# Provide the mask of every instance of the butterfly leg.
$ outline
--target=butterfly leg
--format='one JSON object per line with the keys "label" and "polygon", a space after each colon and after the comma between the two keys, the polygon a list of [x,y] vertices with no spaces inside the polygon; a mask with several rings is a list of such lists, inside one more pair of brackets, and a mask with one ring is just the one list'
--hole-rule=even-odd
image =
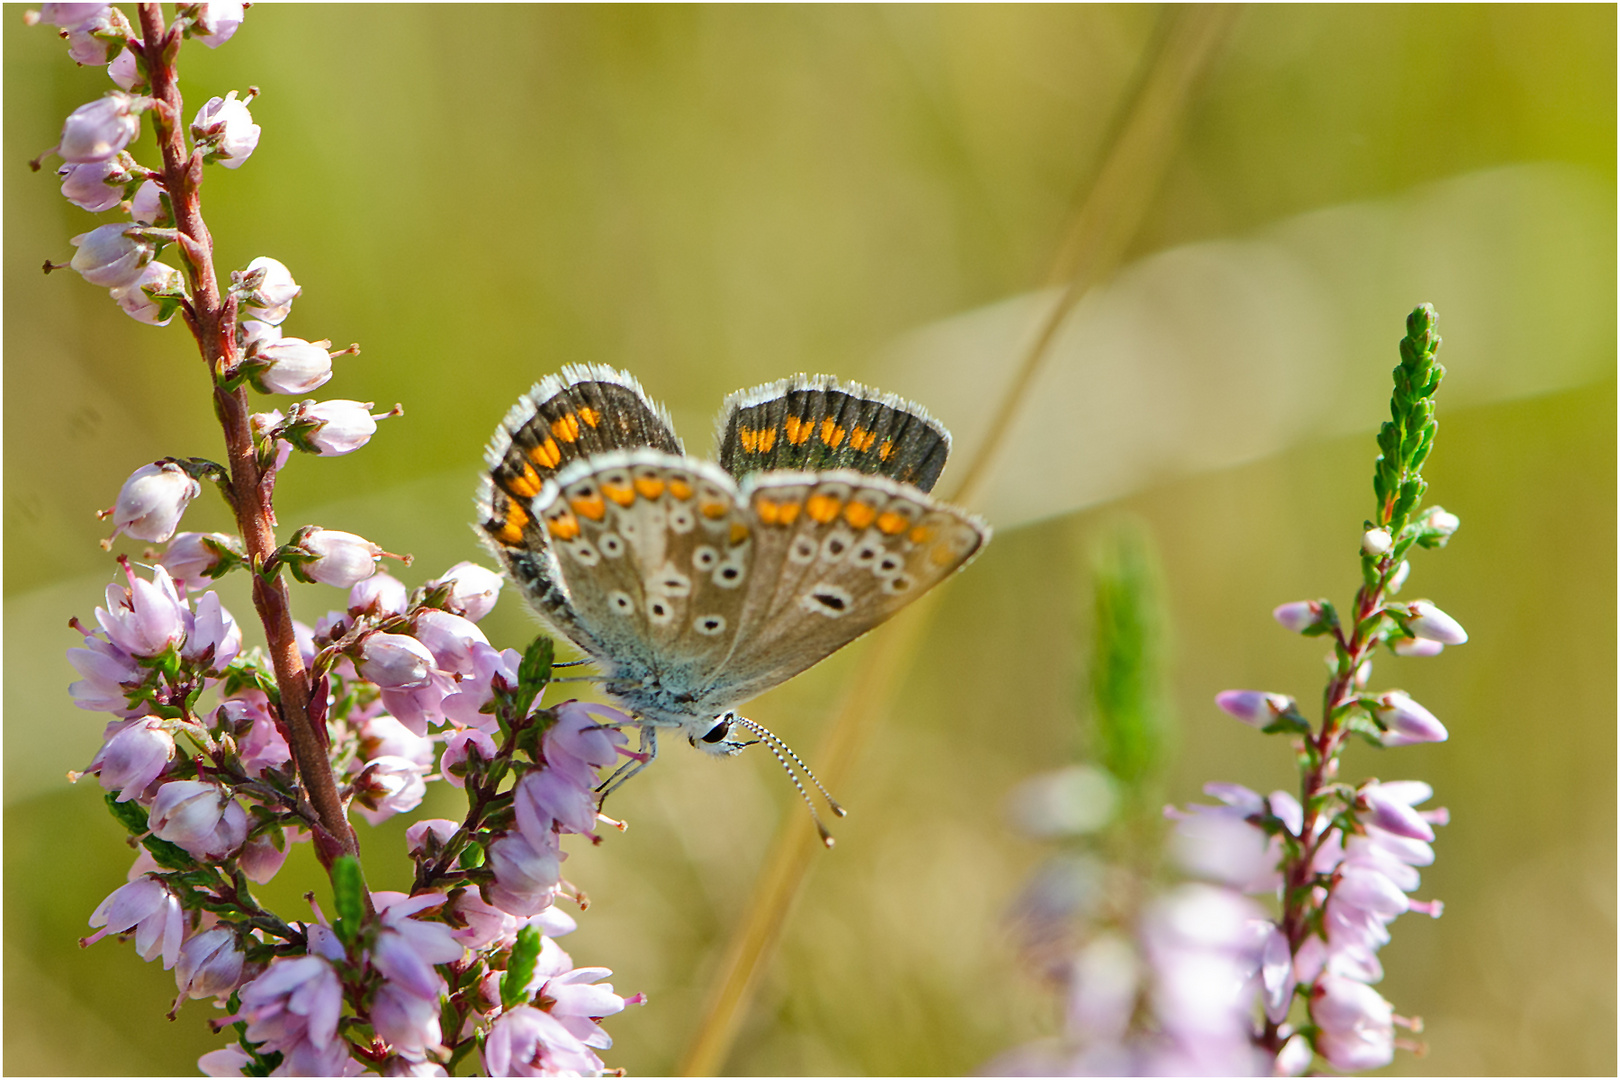
{"label": "butterfly leg", "polygon": [[656,728],[650,724],[643,724],[640,728],[639,758],[629,759],[605,780],[597,789],[600,793],[598,804],[599,811],[606,798],[631,778],[652,763],[657,757]]}

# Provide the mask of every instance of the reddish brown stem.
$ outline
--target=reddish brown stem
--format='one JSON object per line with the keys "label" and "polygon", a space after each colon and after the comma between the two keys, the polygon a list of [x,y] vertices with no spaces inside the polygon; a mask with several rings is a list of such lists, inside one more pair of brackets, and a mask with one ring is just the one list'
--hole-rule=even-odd
{"label": "reddish brown stem", "polygon": [[359,855],[356,837],[347,820],[329,760],[309,715],[310,686],[293,631],[287,587],[279,573],[268,577],[257,573],[277,547],[268,501],[260,495],[262,478],[249,423],[249,402],[245,388],[226,389],[218,385],[221,376],[236,367],[235,301],[222,297],[212,260],[212,241],[200,211],[201,157],[187,151],[176,60],[180,36],[166,29],[160,4],[140,3],[139,14],[158,143],[163,157],[162,178],[171,200],[192,298],[189,324],[215,383],[215,408],[225,434],[233,510],[255,574],[253,600],[264,629],[280,697],[281,725],[321,828],[315,835],[317,854],[326,867],[341,854]]}

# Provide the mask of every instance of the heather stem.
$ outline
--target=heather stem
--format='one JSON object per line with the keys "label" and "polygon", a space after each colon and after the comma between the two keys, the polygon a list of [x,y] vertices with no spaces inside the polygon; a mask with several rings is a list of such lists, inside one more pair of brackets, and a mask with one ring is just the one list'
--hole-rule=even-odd
{"label": "heather stem", "polygon": [[286,585],[279,573],[268,578],[256,572],[277,548],[268,498],[261,495],[262,479],[249,424],[250,409],[245,388],[227,390],[218,386],[219,378],[236,366],[235,299],[222,299],[212,260],[212,241],[200,210],[201,157],[187,153],[176,59],[181,37],[166,29],[160,3],[139,4],[143,51],[153,99],[157,140],[163,156],[163,178],[170,198],[192,293],[192,308],[186,317],[216,384],[215,405],[226,438],[233,509],[255,576],[253,599],[264,628],[280,696],[280,724],[323,830],[315,833],[316,851],[327,868],[341,854],[359,855],[356,837],[348,822],[324,744],[309,716],[309,682],[294,635]]}

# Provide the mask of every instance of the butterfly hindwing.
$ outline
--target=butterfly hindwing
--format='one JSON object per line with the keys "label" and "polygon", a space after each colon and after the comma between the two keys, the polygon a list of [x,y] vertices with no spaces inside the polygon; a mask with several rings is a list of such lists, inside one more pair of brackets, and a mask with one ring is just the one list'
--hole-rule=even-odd
{"label": "butterfly hindwing", "polygon": [[950,434],[919,406],[898,397],[823,376],[798,376],[729,395],[718,423],[718,462],[739,481],[752,473],[776,470],[818,471],[851,469],[908,483],[926,492],[932,489],[945,464],[950,448]]}

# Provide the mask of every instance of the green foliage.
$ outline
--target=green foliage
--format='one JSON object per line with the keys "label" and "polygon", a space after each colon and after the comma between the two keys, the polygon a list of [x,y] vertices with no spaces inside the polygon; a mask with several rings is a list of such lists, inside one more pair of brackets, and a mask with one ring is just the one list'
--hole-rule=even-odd
{"label": "green foliage", "polygon": [[148,814],[134,801],[119,802],[115,792],[106,792],[104,800],[110,812],[129,832],[132,836],[137,837],[159,865],[170,870],[187,870],[195,868],[196,862],[186,851],[178,846],[149,834]]}
{"label": "green foliage", "polygon": [[535,970],[542,944],[540,932],[532,925],[526,925],[518,933],[508,961],[507,970],[501,981],[501,994],[503,1007],[509,1008],[527,1001],[527,988]]}
{"label": "green foliage", "polygon": [[335,860],[331,869],[331,879],[334,891],[334,901],[338,917],[335,928],[340,938],[347,943],[355,940],[364,917],[365,907],[365,886],[359,861],[354,856],[342,855]]}
{"label": "green foliage", "polygon": [[1399,533],[1422,499],[1427,487],[1419,472],[1432,447],[1438,425],[1434,418],[1434,396],[1446,370],[1434,359],[1442,340],[1435,330],[1437,315],[1431,304],[1422,304],[1407,317],[1407,333],[1400,343],[1401,362],[1393,371],[1395,387],[1391,400],[1391,419],[1382,425],[1377,438],[1381,452],[1377,460],[1374,483],[1378,504],[1377,523]]}
{"label": "green foliage", "polygon": [[1147,537],[1138,526],[1119,528],[1094,558],[1093,579],[1095,617],[1093,651],[1089,675],[1089,695],[1095,760],[1133,794],[1151,786],[1162,771],[1167,741],[1167,714],[1163,686],[1164,620],[1157,565]]}

